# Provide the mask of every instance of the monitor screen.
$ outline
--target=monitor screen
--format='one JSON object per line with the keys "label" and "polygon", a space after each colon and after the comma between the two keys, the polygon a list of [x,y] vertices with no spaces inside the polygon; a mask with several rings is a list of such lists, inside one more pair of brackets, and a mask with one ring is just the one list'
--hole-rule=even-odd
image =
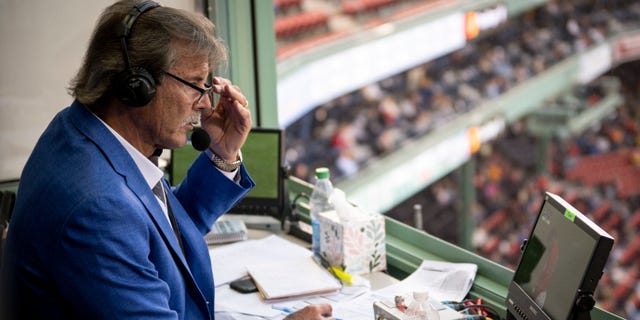
{"label": "monitor screen", "polygon": [[515,313],[516,318],[543,319],[568,319],[572,314],[578,294],[593,294],[613,244],[612,237],[560,197],[551,193],[547,193],[531,233],[524,247],[522,256],[509,289],[507,305],[511,313]]}
{"label": "monitor screen", "polygon": [[[257,185],[228,213],[256,215],[269,215],[279,219],[282,212],[284,200],[282,161],[283,143],[283,133],[281,129],[252,128],[242,149],[244,167]],[[172,185],[180,183],[186,174],[188,167],[199,153],[190,146],[172,151],[172,160],[170,168]]]}
{"label": "monitor screen", "polygon": [[271,129],[264,129],[254,128],[250,133],[245,144],[242,149],[243,157],[243,162],[246,168],[256,185],[248,194],[244,199],[264,199],[265,201],[278,200],[280,195],[280,187],[282,175],[282,162],[281,158],[282,154],[281,134],[281,130]]}

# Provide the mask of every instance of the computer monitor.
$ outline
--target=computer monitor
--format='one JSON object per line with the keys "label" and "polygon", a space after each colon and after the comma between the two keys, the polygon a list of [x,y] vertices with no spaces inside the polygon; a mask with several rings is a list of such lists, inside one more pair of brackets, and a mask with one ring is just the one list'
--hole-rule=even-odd
{"label": "computer monitor", "polygon": [[281,218],[283,211],[284,200],[283,159],[283,131],[278,129],[254,128],[252,129],[242,150],[244,160],[244,164],[256,185],[230,212],[236,214],[261,215],[266,215]]}
{"label": "computer monitor", "polygon": [[610,235],[559,196],[551,193],[547,192],[529,237],[524,246],[522,255],[509,288],[506,302],[507,308],[507,319],[526,319],[530,320],[541,319],[575,319],[578,314],[587,314],[593,306],[593,294],[613,246],[614,240]]}
{"label": "computer monitor", "polygon": [[[283,150],[284,146],[283,139],[284,135],[282,129],[252,128],[242,149],[243,163],[252,179],[256,182],[256,186],[228,213],[245,216],[243,220],[247,220],[247,216],[257,216],[272,217],[281,222],[284,211],[284,193]],[[188,167],[199,153],[189,145],[172,152],[172,159],[170,169],[172,185],[179,184],[186,174]],[[251,221],[245,221],[250,227]]]}

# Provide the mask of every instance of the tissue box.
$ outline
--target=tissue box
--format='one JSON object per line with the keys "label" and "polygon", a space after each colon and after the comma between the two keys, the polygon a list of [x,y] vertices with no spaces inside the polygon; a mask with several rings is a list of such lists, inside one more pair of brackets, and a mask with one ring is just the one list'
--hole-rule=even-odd
{"label": "tissue box", "polygon": [[363,274],[386,269],[385,221],[383,215],[372,213],[363,213],[356,218],[342,223],[335,211],[328,211],[319,214],[321,240],[320,245],[320,250],[323,257],[328,261],[331,266],[342,268],[346,272],[352,274]]}

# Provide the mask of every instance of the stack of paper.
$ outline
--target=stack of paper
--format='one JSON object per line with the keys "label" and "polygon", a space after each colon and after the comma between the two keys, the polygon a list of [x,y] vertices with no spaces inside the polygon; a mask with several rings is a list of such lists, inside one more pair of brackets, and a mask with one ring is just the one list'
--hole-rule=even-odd
{"label": "stack of paper", "polygon": [[310,257],[291,260],[286,260],[272,261],[259,264],[255,264],[247,266],[248,272],[253,279],[261,294],[265,300],[274,300],[303,297],[304,296],[324,294],[338,291],[341,287],[341,283],[326,270],[319,265]]}
{"label": "stack of paper", "polygon": [[246,267],[252,265],[259,264],[269,261],[277,261],[289,259],[294,259],[310,257],[313,255],[311,251],[299,245],[275,235],[271,235],[262,239],[252,240],[248,240],[214,248],[210,248],[211,261],[214,274],[214,278],[216,286],[224,285],[232,281],[248,275]]}
{"label": "stack of paper", "polygon": [[417,270],[400,282],[394,285],[376,291],[376,295],[392,298],[396,295],[401,295],[412,296],[413,291],[427,291],[432,299],[439,301],[461,301],[465,298],[473,284],[476,275],[477,265],[470,263],[456,263],[428,260],[424,260]]}

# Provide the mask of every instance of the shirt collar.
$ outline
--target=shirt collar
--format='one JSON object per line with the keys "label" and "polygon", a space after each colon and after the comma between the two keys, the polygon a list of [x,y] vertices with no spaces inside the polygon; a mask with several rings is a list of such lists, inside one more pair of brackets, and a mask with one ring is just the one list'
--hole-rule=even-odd
{"label": "shirt collar", "polygon": [[134,147],[105,122],[96,115],[94,114],[95,117],[99,119],[102,124],[106,126],[109,130],[123,146],[127,151],[136,164],[150,188],[153,188],[157,183],[164,175],[162,170],[153,163],[145,156]]}

